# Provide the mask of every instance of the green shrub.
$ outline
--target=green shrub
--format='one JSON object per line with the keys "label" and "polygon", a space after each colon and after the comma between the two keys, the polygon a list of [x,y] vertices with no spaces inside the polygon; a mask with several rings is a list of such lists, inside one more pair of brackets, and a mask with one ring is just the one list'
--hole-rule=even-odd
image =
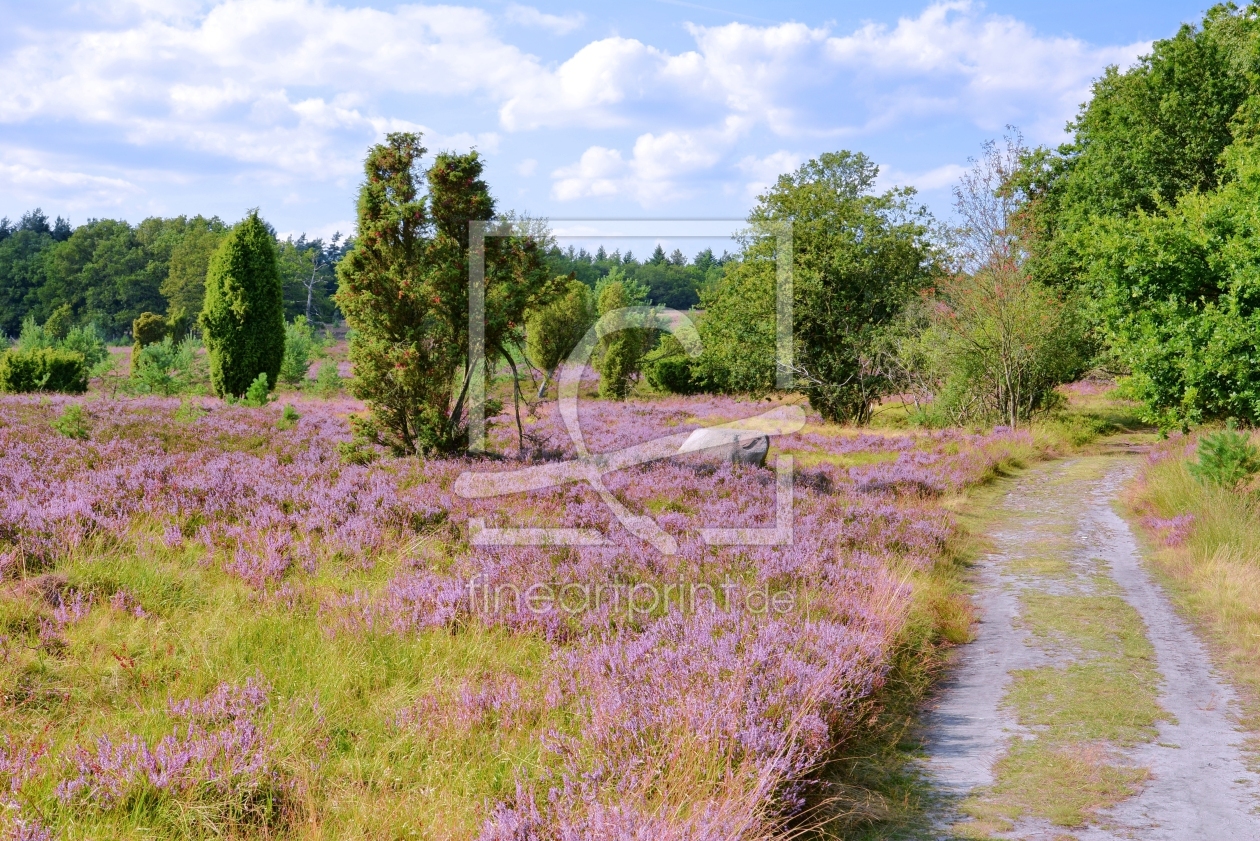
{"label": "green shrub", "polygon": [[142,350],[147,347],[161,342],[168,337],[166,320],[163,316],[150,312],[144,312],[132,321],[132,328],[133,344],[131,362],[131,377],[136,378]]}
{"label": "green shrub", "polygon": [[300,418],[300,414],[298,413],[293,405],[287,403],[284,407],[277,425],[278,429],[285,430],[292,428]]}
{"label": "green shrub", "polygon": [[310,366],[310,359],[315,343],[312,329],[304,316],[299,315],[285,329],[285,340],[284,353],[279,375],[279,380],[290,385],[300,385],[306,377]]}
{"label": "green shrub", "polygon": [[68,303],[63,303],[51,313],[46,320],[43,328],[46,334],[54,341],[60,341],[66,338],[70,331],[74,320],[72,307]]}
{"label": "green shrub", "polygon": [[1251,442],[1249,436],[1236,430],[1232,421],[1226,429],[1204,435],[1200,440],[1197,451],[1198,463],[1190,462],[1187,467],[1192,476],[1202,484],[1209,484],[1234,489],[1260,471],[1260,451]]}
{"label": "green shrub", "polygon": [[[632,325],[605,335],[600,341],[597,365],[600,376],[598,391],[601,398],[619,400],[626,399],[638,374],[647,343],[648,329],[647,320],[632,316],[626,320]],[[648,298],[646,288],[623,276],[619,270],[615,270],[601,281],[597,294],[598,313],[601,317],[624,308],[643,306]],[[644,327],[633,326],[643,321]]]}
{"label": "green shrub", "polygon": [[207,410],[197,403],[181,400],[180,406],[174,414],[173,418],[176,422],[188,424],[196,421],[207,414]]}
{"label": "green shrub", "polygon": [[265,405],[271,400],[267,374],[261,372],[248,387],[241,401],[243,405],[254,407],[260,407]]}
{"label": "green shrub", "polygon": [[340,459],[345,464],[362,466],[372,463],[376,458],[376,453],[367,442],[357,439],[341,442],[336,445]]}
{"label": "green shrub", "polygon": [[54,339],[48,335],[45,329],[36,323],[34,316],[28,316],[24,320],[16,344],[16,349],[28,351],[54,347],[56,343]]}
{"label": "green shrub", "polygon": [[87,415],[82,406],[76,403],[72,403],[65,406],[60,416],[52,421],[52,428],[69,439],[86,440],[89,436],[89,429],[87,423]]}
{"label": "green shrub", "polygon": [[132,379],[137,389],[143,393],[170,396],[181,393],[191,382],[195,353],[195,344],[188,339],[176,345],[169,335],[159,342],[145,346],[133,356]]}
{"label": "green shrub", "polygon": [[0,354],[0,391],[13,393],[48,392],[83,393],[88,386],[88,369],[83,355],[76,352],[46,347],[28,350],[17,347]]}
{"label": "green shrub", "polygon": [[526,354],[530,362],[545,373],[537,395],[541,398],[544,394],[549,381],[555,377],[556,371],[582,339],[596,319],[595,303],[589,287],[575,279],[567,279],[563,294],[544,306],[529,311],[526,315]]}
{"label": "green shrub", "polygon": [[649,383],[657,390],[676,394],[694,394],[700,392],[700,385],[693,373],[692,362],[680,342],[673,335],[665,335],[656,349],[645,356],[643,362],[643,371]]}
{"label": "green shrub", "polygon": [[109,358],[109,352],[106,343],[105,338],[94,322],[84,326],[78,326],[71,328],[59,344],[62,349],[79,353],[84,356],[86,367],[94,374]]}
{"label": "green shrub", "polygon": [[314,389],[317,395],[326,398],[334,397],[341,389],[342,383],[337,364],[333,362],[325,362],[318,369],[314,384]]}

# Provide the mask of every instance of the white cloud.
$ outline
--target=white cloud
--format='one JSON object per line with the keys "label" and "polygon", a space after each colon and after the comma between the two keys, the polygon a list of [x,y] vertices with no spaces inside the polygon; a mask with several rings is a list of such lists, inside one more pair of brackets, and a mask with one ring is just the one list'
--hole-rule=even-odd
{"label": "white cloud", "polygon": [[[870,23],[849,36],[829,38],[826,47],[827,58],[862,80],[880,79],[886,103],[872,105],[877,116],[932,111],[949,111],[965,114],[983,128],[993,130],[1010,121],[1010,112],[1021,110],[1035,117],[1025,128],[1032,139],[1051,141],[1061,137],[1064,124],[1088,97],[1091,82],[1109,64],[1127,66],[1149,49],[1149,42],[1098,47],[1074,38],[1040,36],[1029,26],[1012,17],[981,14],[982,6],[965,1],[932,4],[917,18],[902,17],[894,28]],[[912,98],[909,107],[897,101],[902,93]],[[891,96],[888,91],[890,83],[900,83]]]}
{"label": "white cloud", "polygon": [[597,146],[588,147],[576,164],[554,170],[553,197],[561,201],[587,197],[626,196],[647,207],[691,194],[684,181],[698,172],[710,169],[720,162],[740,133],[739,124],[732,122],[721,129],[690,132],[669,131],[660,134],[646,133],[637,137],[628,161],[618,150]]}
{"label": "white cloud", "polygon": [[[66,32],[27,33],[25,43],[0,60],[0,124],[37,119],[69,119],[115,127],[133,144],[172,143],[250,163],[266,163],[297,174],[339,176],[356,169],[364,147],[397,119],[382,114],[376,101],[385,94],[458,96],[500,88],[513,89],[544,73],[536,59],[497,38],[492,17],[479,9],[445,6],[402,6],[392,12],[334,6],[315,0],[232,0],[195,15],[186,4],[151,2],[126,5],[143,19],[130,27]],[[429,142],[497,148],[497,133],[429,137]]]}
{"label": "white cloud", "polygon": [[586,150],[575,164],[555,170],[552,174],[555,179],[552,190],[553,197],[561,201],[587,197],[612,196],[622,191],[629,168],[619,151],[598,146],[592,146]]}
{"label": "white cloud", "polygon": [[[1109,64],[1128,65],[1150,47],[1147,42],[1100,48],[1072,38],[1044,37],[1013,17],[985,14],[981,6],[967,1],[930,4],[918,17],[903,17],[892,27],[871,23],[846,36],[796,23],[762,27],[738,23],[715,27],[689,27],[697,49],[673,55],[632,40],[608,39],[590,44],[548,77],[505,103],[500,114],[508,129],[583,122],[589,125],[616,125],[630,114],[649,109],[676,123],[670,131],[640,135],[631,158],[606,147],[592,147],[578,164],[556,170],[555,198],[618,194],[634,196],[640,202],[687,194],[685,174],[702,174],[758,127],[785,139],[859,138],[894,126],[938,115],[961,115],[985,131],[996,131],[1009,122],[1019,123],[1032,142],[1055,142],[1063,137],[1063,126],[1089,94],[1090,83]],[[748,155],[732,165],[750,175],[744,191],[753,196],[774,180],[765,169],[788,164],[790,156],[782,152],[763,158]],[[958,169],[945,166],[922,175],[918,186],[933,190],[957,178]],[[613,153],[624,169],[620,177],[611,176]]]}
{"label": "white cloud", "polygon": [[1070,37],[1045,37],[1013,17],[989,14],[972,2],[938,2],[891,25],[868,24],[846,34],[804,24],[689,26],[695,48],[675,53],[632,38],[613,36],[592,41],[559,63],[547,63],[510,43],[504,22],[567,34],[584,24],[582,15],[554,15],[512,3],[499,18],[479,8],[448,5],[399,5],[386,10],[313,0],[116,0],[84,7],[80,30],[21,30],[11,51],[0,56],[0,124],[38,121],[89,124],[108,137],[144,147],[165,145],[234,160],[281,183],[306,179],[345,180],[357,174],[364,148],[386,131],[412,127],[418,106],[438,125],[425,138],[429,147],[498,149],[502,138],[494,131],[458,134],[433,117],[428,103],[471,103],[496,112],[499,128],[509,133],[575,126],[617,133],[592,143],[575,163],[552,170],[554,198],[621,196],[649,205],[695,194],[698,178],[742,173],[745,192],[763,189],[792,157],[786,151],[752,156],[742,145],[758,134],[771,138],[770,148],[865,138],[877,131],[945,114],[961,116],[988,132],[1017,122],[1031,142],[1054,142],[1104,66],[1130,63],[1148,44],[1101,48]]}
{"label": "white cloud", "polygon": [[889,189],[900,186],[912,186],[921,191],[926,191],[950,188],[957,184],[962,175],[967,171],[967,167],[953,162],[919,173],[908,172],[881,166],[877,182],[879,189]]}
{"label": "white cloud", "polygon": [[531,158],[527,158],[519,163],[516,168],[518,174],[525,177],[529,177],[535,174],[538,164],[538,160]]}
{"label": "white cloud", "polygon": [[37,204],[49,198],[56,199],[62,211],[72,211],[103,206],[117,207],[144,194],[145,190],[130,178],[84,172],[53,157],[21,149],[3,148],[0,152],[0,193],[24,203]]}
{"label": "white cloud", "polygon": [[500,110],[501,123],[510,130],[517,130],[578,124],[597,127],[626,124],[627,119],[614,108],[628,99],[639,101],[663,90],[657,79],[661,67],[667,62],[666,54],[636,40],[614,37],[589,43],[553,72],[533,77],[531,84],[522,85],[509,96]]}
{"label": "white cloud", "polygon": [[736,165],[738,169],[751,179],[744,186],[746,197],[753,198],[765,192],[775,183],[780,175],[795,171],[804,160],[802,156],[785,150],[781,150],[763,157],[747,156],[741,159]]}
{"label": "white cloud", "polygon": [[505,14],[508,20],[520,25],[546,29],[558,34],[563,35],[582,27],[585,22],[585,16],[580,13],[573,13],[561,16],[554,15],[541,12],[535,8],[514,3],[508,6]]}

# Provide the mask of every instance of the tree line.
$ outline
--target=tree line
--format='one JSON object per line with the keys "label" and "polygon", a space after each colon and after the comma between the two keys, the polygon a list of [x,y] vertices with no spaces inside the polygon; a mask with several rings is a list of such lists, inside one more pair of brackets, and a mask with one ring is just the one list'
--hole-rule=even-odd
{"label": "tree line", "polygon": [[[41,324],[55,315],[75,325],[93,324],[108,338],[130,337],[132,322],[144,312],[161,313],[174,321],[194,322],[203,307],[206,276],[212,256],[234,227],[215,217],[148,218],[134,226],[122,220],[94,219],[74,228],[60,216],[52,223],[39,208],[25,214],[16,222],[0,218],[0,334],[15,338],[28,317]],[[354,243],[337,235],[328,241],[303,237],[275,242],[286,317],[304,316],[312,323],[329,323],[339,318],[331,297],[336,289],[335,266]]]}
{"label": "tree line", "polygon": [[716,283],[723,273],[724,266],[734,258],[729,254],[716,255],[707,247],[690,260],[677,248],[668,257],[659,243],[648,259],[640,263],[629,249],[624,255],[618,250],[608,253],[601,244],[594,253],[571,246],[564,250],[552,243],[546,254],[546,262],[556,275],[571,275],[593,289],[615,269],[645,288],[648,300],[653,304],[679,310],[688,310],[699,305],[701,291]]}

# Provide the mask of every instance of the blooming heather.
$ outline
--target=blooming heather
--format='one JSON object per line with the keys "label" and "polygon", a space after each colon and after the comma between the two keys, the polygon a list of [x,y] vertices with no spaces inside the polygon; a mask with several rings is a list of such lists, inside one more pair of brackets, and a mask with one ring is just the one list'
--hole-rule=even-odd
{"label": "blooming heather", "polygon": [[[483,840],[551,838],[737,839],[763,837],[802,807],[811,792],[811,773],[857,731],[885,679],[906,619],[911,572],[937,563],[956,527],[936,498],[982,480],[1029,441],[1024,432],[853,433],[819,425],[775,442],[771,452],[797,458],[792,544],[781,546],[712,546],[701,539],[701,528],[772,527],[776,522],[775,472],[687,457],[652,462],[604,476],[606,486],[629,510],[651,516],[678,544],[668,556],[629,533],[590,487],[572,484],[492,499],[466,501],[451,490],[463,471],[497,472],[517,465],[476,459],[378,460],[366,466],[341,462],[335,445],[349,440],[348,401],[303,402],[295,428],[277,430],[275,409],[203,404],[201,412],[158,398],[85,401],[90,436],[83,441],[55,434],[48,423],[64,400],[0,399],[0,577],[32,576],[94,552],[176,560],[215,574],[262,612],[313,611],[330,636],[407,638],[432,631],[457,636],[472,629],[540,642],[550,654],[529,681],[494,674],[427,688],[390,709],[393,728],[456,737],[492,729],[526,734],[541,746],[546,772],[485,813]],[[263,715],[274,693],[261,677],[238,684],[223,683],[203,697],[170,702],[164,712],[175,725],[156,740],[139,732],[99,729],[47,759],[16,743],[0,742],[0,789],[14,796],[32,777],[56,775],[58,797],[67,808],[120,809],[143,792],[243,812],[287,789],[279,751]],[[717,397],[580,404],[585,443],[596,453],[762,413],[768,404]],[[97,584],[95,590],[71,588],[39,618],[39,639],[60,651],[76,625],[103,611],[140,623],[155,621],[163,609],[121,586]],[[516,431],[501,418],[490,439],[508,454],[532,463],[574,457],[574,447],[553,406],[540,406],[527,421],[524,452],[515,453]],[[474,546],[468,537],[472,517],[489,526],[596,529],[608,538],[604,546]],[[537,733],[550,710],[563,710],[567,727]],[[541,585],[561,597],[539,602],[525,596]]]}

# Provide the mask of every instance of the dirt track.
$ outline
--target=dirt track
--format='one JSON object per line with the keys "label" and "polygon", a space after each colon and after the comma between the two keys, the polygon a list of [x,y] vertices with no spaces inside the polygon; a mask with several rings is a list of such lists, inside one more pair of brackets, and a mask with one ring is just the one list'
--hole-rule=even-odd
{"label": "dirt track", "polygon": [[[926,719],[927,769],[944,803],[938,821],[938,838],[981,837],[1032,839],[1122,839],[1207,841],[1260,838],[1260,777],[1248,768],[1243,746],[1246,735],[1236,727],[1236,694],[1213,668],[1206,650],[1141,564],[1139,547],[1128,525],[1113,509],[1113,500],[1136,467],[1132,456],[1114,455],[1054,463],[1016,479],[1000,501],[991,533],[993,550],[976,565],[976,599],[981,617],[976,640],[962,649],[960,659]],[[1014,683],[1030,674],[1061,675],[1073,664],[1098,661],[1090,651],[1072,643],[1073,633],[1049,635],[1023,615],[1029,599],[1060,597],[1105,603],[1108,596],[1120,596],[1141,619],[1132,623],[1155,662],[1145,673],[1152,704],[1162,708],[1162,721],[1152,721],[1145,738],[1101,743],[1108,768],[1138,781],[1127,793],[1085,810],[1085,820],[1051,822],[1035,808],[1012,806],[1011,782],[1003,778],[1003,759],[1014,745],[1052,739],[1054,732],[1073,732],[1061,722],[1054,728],[1031,724],[1011,697]],[[984,808],[1009,811],[997,822],[970,821]],[[1107,660],[1123,672],[1125,660]],[[1080,629],[1086,639],[1098,629]]]}

